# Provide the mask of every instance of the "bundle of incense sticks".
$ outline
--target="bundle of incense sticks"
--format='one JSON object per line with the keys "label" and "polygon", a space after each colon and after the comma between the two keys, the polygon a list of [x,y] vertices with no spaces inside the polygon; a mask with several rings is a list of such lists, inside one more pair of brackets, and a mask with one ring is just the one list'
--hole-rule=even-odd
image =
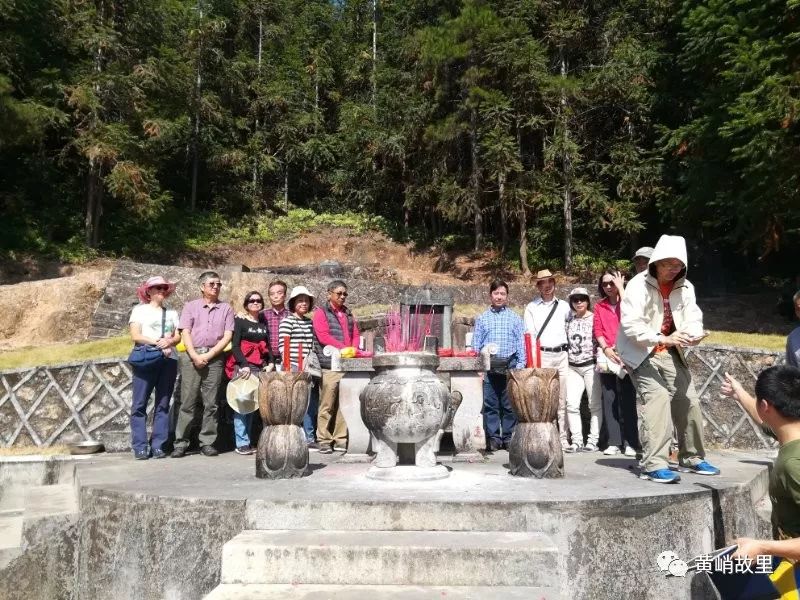
{"label": "bundle of incense sticks", "polygon": [[423,348],[425,335],[430,335],[434,311],[433,306],[428,313],[421,313],[421,304],[416,304],[413,310],[408,306],[387,311],[386,321],[385,348],[387,352],[419,351]]}

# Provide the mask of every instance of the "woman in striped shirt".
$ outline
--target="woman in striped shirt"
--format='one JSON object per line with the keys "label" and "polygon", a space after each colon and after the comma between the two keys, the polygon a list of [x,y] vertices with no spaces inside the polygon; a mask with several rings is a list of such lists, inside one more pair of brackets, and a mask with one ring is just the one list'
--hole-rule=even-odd
{"label": "woman in striped shirt", "polygon": [[[279,347],[283,353],[284,343],[288,339],[290,351],[290,370],[298,370],[301,343],[303,362],[305,364],[312,350],[313,340],[312,320],[308,316],[313,308],[314,296],[305,286],[296,286],[292,290],[287,304],[290,314],[282,320],[279,326]],[[311,392],[307,412],[304,419],[304,429],[309,450],[319,449],[315,436],[315,427],[317,419],[318,401],[317,383],[314,381],[314,387]]]}

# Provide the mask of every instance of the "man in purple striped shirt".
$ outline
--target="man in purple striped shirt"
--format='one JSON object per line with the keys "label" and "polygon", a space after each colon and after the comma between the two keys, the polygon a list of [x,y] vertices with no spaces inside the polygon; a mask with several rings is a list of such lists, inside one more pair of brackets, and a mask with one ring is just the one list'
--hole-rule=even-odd
{"label": "man in purple striped shirt", "polygon": [[185,456],[189,441],[187,434],[195,420],[195,414],[199,395],[202,399],[203,409],[202,423],[199,438],[202,455],[215,456],[219,453],[214,446],[217,436],[217,395],[224,371],[223,350],[231,340],[234,327],[234,311],[228,303],[218,301],[222,284],[217,272],[208,271],[200,275],[199,280],[202,298],[185,303],[178,326],[187,352],[180,354],[179,361],[181,380],[181,404],[176,426],[174,450],[171,456],[176,459]]}
{"label": "man in purple striped shirt", "polygon": [[280,280],[273,280],[268,287],[268,295],[271,306],[262,311],[262,315],[268,327],[270,350],[274,363],[278,368],[281,364],[281,350],[279,347],[279,324],[291,313],[285,306],[285,301],[287,289],[287,284]]}

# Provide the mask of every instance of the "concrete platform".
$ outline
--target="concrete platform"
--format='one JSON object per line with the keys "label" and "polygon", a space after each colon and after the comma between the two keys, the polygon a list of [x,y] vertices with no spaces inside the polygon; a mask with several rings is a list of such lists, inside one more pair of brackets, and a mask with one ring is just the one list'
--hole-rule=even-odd
{"label": "concrete platform", "polygon": [[[82,463],[78,468],[82,522],[78,584],[84,597],[196,599],[212,591],[222,582],[223,546],[245,530],[261,530],[307,542],[324,535],[316,531],[343,532],[353,540],[353,532],[410,532],[411,537],[435,532],[485,532],[499,538],[502,531],[529,534],[548,539],[555,550],[553,580],[561,598],[657,599],[710,598],[703,578],[666,578],[659,572],[654,558],[665,549],[690,559],[740,535],[769,536],[769,526],[755,509],[767,493],[769,459],[727,452],[711,453],[708,458],[723,470],[718,478],[683,473],[680,485],[665,485],[637,479],[633,459],[592,454],[566,455],[564,480],[530,480],[508,476],[506,452],[499,452],[482,462],[448,464],[452,474],[446,480],[410,483],[375,481],[364,476],[370,464],[344,464],[338,455],[311,454],[312,476],[293,480],[269,481],[254,478],[254,458],[231,453],[214,458],[192,455],[182,459],[135,461],[129,456],[109,456]],[[306,586],[320,583],[296,580],[298,598],[359,598],[351,587],[331,581],[324,591]],[[512,584],[482,598],[509,597]],[[516,585],[552,589],[531,581]],[[262,588],[267,599],[278,588]],[[495,560],[489,554],[482,560],[487,564]],[[263,580],[259,585],[281,585]],[[372,585],[374,581],[350,582]]]}
{"label": "concrete platform", "polygon": [[550,600],[555,597],[550,589],[534,587],[507,586],[502,588],[483,586],[449,586],[333,585],[239,584],[222,584],[204,598],[207,600],[374,600],[378,598],[385,600],[469,600],[483,600],[500,597],[504,600]]}

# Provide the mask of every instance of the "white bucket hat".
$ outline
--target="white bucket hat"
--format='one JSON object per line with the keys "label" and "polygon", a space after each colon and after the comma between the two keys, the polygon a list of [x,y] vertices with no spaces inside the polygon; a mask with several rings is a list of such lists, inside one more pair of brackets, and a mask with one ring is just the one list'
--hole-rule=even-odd
{"label": "white bucket hat", "polygon": [[311,306],[309,307],[309,311],[313,309],[314,301],[315,296],[304,286],[300,285],[292,288],[287,304],[290,310],[293,311],[293,299],[301,295],[307,295],[311,300]]}
{"label": "white bucket hat", "polygon": [[230,381],[226,389],[226,398],[229,405],[235,411],[240,414],[248,414],[254,412],[258,409],[258,400],[259,380],[257,376],[252,375],[247,378],[237,378]]}

